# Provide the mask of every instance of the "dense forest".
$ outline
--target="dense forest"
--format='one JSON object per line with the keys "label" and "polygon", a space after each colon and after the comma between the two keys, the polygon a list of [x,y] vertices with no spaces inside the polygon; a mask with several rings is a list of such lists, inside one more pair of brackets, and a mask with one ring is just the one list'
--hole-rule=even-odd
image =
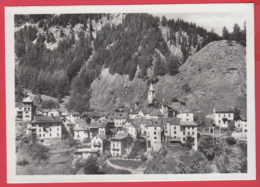
{"label": "dense forest", "polygon": [[[205,29],[193,23],[189,23],[179,19],[176,20],[172,19],[168,20],[164,17],[161,19],[148,14],[123,14],[120,24],[111,24],[110,20],[114,19],[112,14],[63,14],[59,15],[15,15],[15,22],[16,29],[15,36],[15,51],[17,64],[16,69],[16,87],[21,87],[29,89],[34,93],[44,94],[57,97],[59,101],[66,95],[72,96],[67,107],[72,110],[76,110],[81,112],[89,109],[89,100],[91,96],[90,84],[100,75],[102,68],[108,68],[111,74],[128,74],[131,81],[136,77],[144,79],[148,79],[147,68],[152,67],[154,76],[162,76],[167,74],[174,75],[178,73],[179,66],[184,63],[189,56],[192,48],[198,51],[209,42],[219,40],[224,38],[229,41],[234,40],[246,46],[245,36],[246,28],[241,30],[237,24],[234,27],[234,31],[230,33],[223,29],[223,37],[218,36],[213,30],[209,32]],[[183,59],[178,58],[171,53],[161,33],[160,26],[171,29],[167,36],[167,41],[170,41],[171,45],[179,46],[183,54]],[[107,20],[100,30],[95,29],[96,24]],[[140,70],[137,75],[138,66]]]}

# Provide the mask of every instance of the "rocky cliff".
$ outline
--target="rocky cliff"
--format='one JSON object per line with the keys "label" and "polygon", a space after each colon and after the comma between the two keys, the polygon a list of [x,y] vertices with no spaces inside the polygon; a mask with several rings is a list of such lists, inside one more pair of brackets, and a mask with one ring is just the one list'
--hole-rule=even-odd
{"label": "rocky cliff", "polygon": [[[194,55],[187,59],[187,61],[179,68],[179,72],[177,75],[173,76],[168,75],[160,77],[158,82],[154,86],[157,93],[162,96],[169,102],[173,97],[178,98],[186,102],[187,106],[197,112],[202,112],[205,114],[212,113],[213,106],[237,107],[243,111],[246,111],[246,48],[239,44],[233,42],[233,45],[229,45],[224,39],[223,41],[211,42]],[[101,76],[94,81],[91,86],[92,92],[90,103],[91,107],[97,109],[110,109],[128,102],[140,101],[144,102],[146,99],[148,86],[147,81],[135,77],[133,81],[129,81],[128,76],[123,76],[116,74],[112,76],[106,68],[101,72]]]}

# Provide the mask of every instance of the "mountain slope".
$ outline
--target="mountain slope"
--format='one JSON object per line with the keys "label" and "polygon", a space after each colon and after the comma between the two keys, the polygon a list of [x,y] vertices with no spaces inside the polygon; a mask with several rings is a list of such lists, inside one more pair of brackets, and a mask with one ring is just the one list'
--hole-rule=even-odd
{"label": "mountain slope", "polygon": [[[197,111],[201,111],[205,114],[211,113],[214,105],[222,106],[237,107],[245,111],[246,109],[246,48],[239,44],[233,43],[233,46],[228,45],[226,41],[222,40],[223,41],[212,42],[207,45],[197,53],[186,61],[179,69],[179,74],[172,76],[168,75],[159,77],[159,81],[154,86],[156,90],[157,94],[163,95],[168,102],[174,97],[179,98],[185,101],[188,107]],[[90,104],[92,108],[111,108],[129,102],[134,102],[135,99],[143,97],[144,102],[146,98],[146,92],[148,88],[148,84],[144,81],[135,77],[132,82],[129,81],[127,76],[113,75],[115,76],[110,75],[107,70],[103,70],[100,78],[95,80],[91,85],[92,93]],[[190,87],[190,91],[184,88],[185,83]],[[129,91],[125,91],[126,87]]]}

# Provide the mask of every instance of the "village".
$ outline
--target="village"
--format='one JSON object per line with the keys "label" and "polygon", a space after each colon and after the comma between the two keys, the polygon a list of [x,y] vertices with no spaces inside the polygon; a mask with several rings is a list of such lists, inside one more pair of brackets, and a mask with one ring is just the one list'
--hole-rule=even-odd
{"label": "village", "polygon": [[[101,112],[95,111],[80,113],[76,111],[70,112],[58,109],[46,109],[40,110],[33,104],[33,100],[29,96],[23,99],[23,103],[16,103],[16,124],[23,123],[27,124],[26,131],[26,135],[33,137],[35,141],[48,147],[57,144],[57,142],[63,141],[64,137],[69,137],[82,144],[82,146],[74,150],[74,161],[71,163],[75,163],[79,160],[87,160],[93,157],[100,157],[104,158],[112,168],[115,164],[111,163],[111,159],[139,161],[142,159],[143,154],[136,154],[130,158],[128,157],[132,150],[139,148],[134,147],[136,141],[142,142],[136,146],[142,145],[146,155],[158,153],[165,144],[178,144],[190,147],[192,150],[197,151],[200,137],[204,135],[209,135],[216,139],[223,136],[223,130],[228,129],[232,123],[234,129],[231,135],[235,139],[246,141],[247,135],[247,120],[245,116],[241,115],[239,120],[234,120],[234,109],[219,109],[215,106],[212,112],[204,118],[208,125],[202,127],[199,120],[195,119],[195,115],[193,111],[189,110],[184,103],[176,99],[173,103],[169,104],[163,97],[160,98],[156,97],[156,91],[150,83],[147,95],[147,101],[142,103],[138,102],[131,103],[125,106],[118,107],[112,111]],[[134,173],[139,171],[132,171],[129,167],[130,172]],[[120,168],[127,169],[125,166]]]}

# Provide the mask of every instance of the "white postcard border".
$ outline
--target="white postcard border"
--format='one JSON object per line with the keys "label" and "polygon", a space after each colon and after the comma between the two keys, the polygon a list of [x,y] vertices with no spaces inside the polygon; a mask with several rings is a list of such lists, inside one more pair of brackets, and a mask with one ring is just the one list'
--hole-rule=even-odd
{"label": "white postcard border", "polygon": [[[7,183],[42,183],[83,182],[96,182],[149,181],[196,181],[219,180],[252,180],[256,179],[256,163],[255,140],[255,85],[254,50],[254,7],[253,3],[244,3],[239,4],[189,4],[167,5],[97,5],[63,6],[39,6],[17,7],[5,7],[5,51],[6,59],[5,63],[6,67],[6,106],[7,160]],[[248,173],[244,174],[171,174],[127,175],[39,175],[35,176],[21,175],[16,175],[15,135],[15,118],[14,75],[14,14],[32,14],[87,13],[170,13],[172,12],[177,13],[212,12],[242,12],[246,13],[247,29],[247,105],[248,131]]]}

